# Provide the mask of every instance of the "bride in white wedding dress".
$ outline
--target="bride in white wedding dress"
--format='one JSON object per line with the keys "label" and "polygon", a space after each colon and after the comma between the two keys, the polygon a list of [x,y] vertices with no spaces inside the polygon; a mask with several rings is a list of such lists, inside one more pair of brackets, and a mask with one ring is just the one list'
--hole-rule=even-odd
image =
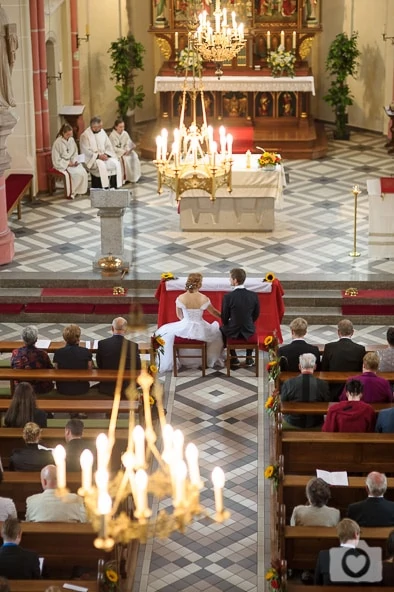
{"label": "bride in white wedding dress", "polygon": [[[173,369],[173,345],[175,336],[190,339],[198,340],[207,342],[207,359],[208,367],[224,367],[222,356],[223,348],[223,341],[218,322],[209,323],[202,318],[205,310],[214,316],[220,319],[220,312],[212,306],[209,298],[199,292],[202,284],[202,275],[198,273],[190,273],[187,279],[185,288],[186,292],[180,295],[176,300],[176,313],[180,321],[166,324],[159,328],[156,332],[165,340],[164,354],[159,353],[160,373],[169,371]],[[201,363],[199,358],[181,358],[181,366],[196,367]],[[188,355],[192,355],[193,350],[187,350]]]}

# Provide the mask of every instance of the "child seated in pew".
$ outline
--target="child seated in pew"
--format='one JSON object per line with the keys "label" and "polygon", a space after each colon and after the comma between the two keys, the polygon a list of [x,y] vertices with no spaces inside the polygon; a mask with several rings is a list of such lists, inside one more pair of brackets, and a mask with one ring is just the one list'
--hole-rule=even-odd
{"label": "child seated in pew", "polygon": [[292,514],[290,522],[290,526],[317,526],[332,527],[337,525],[340,519],[340,513],[338,509],[326,506],[331,496],[330,486],[321,478],[313,478],[307,483],[306,490],[306,496],[308,501],[308,505],[300,505],[295,507]]}

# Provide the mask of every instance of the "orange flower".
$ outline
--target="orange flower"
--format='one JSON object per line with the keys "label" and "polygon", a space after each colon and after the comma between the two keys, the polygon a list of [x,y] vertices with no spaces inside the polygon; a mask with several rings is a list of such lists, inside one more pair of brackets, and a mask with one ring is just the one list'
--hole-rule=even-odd
{"label": "orange flower", "polygon": [[264,339],[264,345],[266,346],[270,345],[273,341],[273,336],[270,335],[268,336]]}

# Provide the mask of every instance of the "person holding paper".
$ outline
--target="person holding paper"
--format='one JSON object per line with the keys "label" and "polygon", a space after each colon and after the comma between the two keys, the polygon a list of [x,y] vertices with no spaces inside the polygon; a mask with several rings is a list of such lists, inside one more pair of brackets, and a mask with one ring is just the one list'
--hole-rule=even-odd
{"label": "person holding paper", "polygon": [[[11,360],[11,367],[17,369],[38,369],[53,368],[52,364],[46,351],[39,349],[35,345],[38,339],[38,329],[34,326],[28,326],[23,329],[21,337],[25,345],[22,347],[12,351]],[[36,394],[41,394],[48,393],[53,389],[54,385],[52,381],[30,381]]]}
{"label": "person holding paper", "polygon": [[109,136],[111,142],[114,150],[121,164],[123,183],[128,182],[137,183],[141,176],[141,165],[137,154],[135,150],[136,145],[131,139],[127,131],[125,131],[125,122],[121,119],[117,119]]}
{"label": "person holding paper", "polygon": [[347,401],[343,401],[335,404],[329,407],[324,424],[321,431],[330,432],[346,432],[351,433],[362,432],[375,432],[376,415],[375,412],[369,404],[365,403],[361,400],[363,396],[363,386],[361,382],[357,380],[349,380],[346,385],[346,391]]}
{"label": "person holding paper", "polygon": [[332,527],[337,525],[340,519],[340,512],[337,508],[328,507],[327,504],[331,496],[330,486],[322,479],[318,478],[313,478],[307,483],[306,490],[306,496],[308,501],[308,505],[300,505],[295,507],[292,514],[290,522],[290,526],[317,526]]}
{"label": "person holding paper", "polygon": [[55,141],[52,147],[52,159],[53,167],[64,175],[66,180],[66,187],[67,199],[73,199],[77,195],[82,195],[87,193],[88,187],[88,176],[86,171],[80,162],[84,160],[79,157],[76,143],[73,137],[73,128],[68,124],[63,124],[58,133]]}

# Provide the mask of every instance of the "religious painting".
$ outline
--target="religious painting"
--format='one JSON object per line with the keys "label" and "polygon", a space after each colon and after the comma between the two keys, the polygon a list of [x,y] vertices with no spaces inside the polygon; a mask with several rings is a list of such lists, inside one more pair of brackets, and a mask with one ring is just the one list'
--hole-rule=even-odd
{"label": "religious painting", "polygon": [[215,9],[212,0],[173,0],[173,12],[174,26],[186,25],[195,20],[198,25],[198,16],[204,9],[209,14]]}
{"label": "religious painting", "polygon": [[278,102],[278,117],[292,117],[296,116],[296,109],[297,101],[295,92],[284,91],[284,92],[279,93]]}
{"label": "religious painting", "polygon": [[298,3],[302,0],[254,0],[254,19],[256,23],[283,22],[297,22]]}
{"label": "religious painting", "polygon": [[247,93],[237,92],[229,92],[223,95],[223,105],[224,115],[227,117],[237,118],[240,117],[246,117],[248,109],[248,102]]}
{"label": "religious painting", "polygon": [[255,115],[258,117],[272,117],[273,113],[273,97],[271,92],[260,92],[256,94],[255,101]]}

